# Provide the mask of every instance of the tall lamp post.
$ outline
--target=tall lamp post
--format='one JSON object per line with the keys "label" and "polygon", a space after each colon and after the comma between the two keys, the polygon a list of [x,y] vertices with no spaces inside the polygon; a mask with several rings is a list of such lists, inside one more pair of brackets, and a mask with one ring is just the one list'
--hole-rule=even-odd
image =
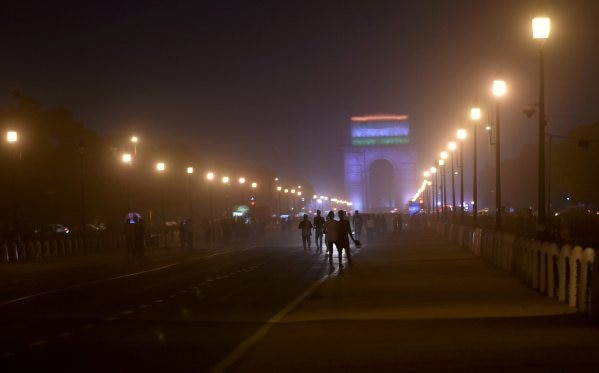
{"label": "tall lamp post", "polygon": [[545,127],[546,123],[545,118],[544,81],[544,45],[550,34],[550,17],[535,17],[532,21],[532,25],[533,39],[539,40],[539,100],[538,104],[539,108],[539,123],[538,146],[539,150],[538,157],[538,211],[537,234],[540,238],[545,235],[546,225],[546,215],[545,204],[546,200],[545,193]]}
{"label": "tall lamp post", "polygon": [[209,221],[208,225],[210,234],[209,239],[209,241],[212,248],[214,237],[213,214],[213,181],[216,175],[212,172],[207,172],[206,177],[207,180],[209,185],[208,189],[209,197]]}
{"label": "tall lamp post", "polygon": [[78,148],[81,162],[81,175],[80,181],[81,185],[80,186],[81,190],[80,195],[81,193],[81,231],[85,234],[86,208],[85,184],[86,175],[85,164],[85,145],[83,141],[84,140],[80,140]]}
{"label": "tall lamp post", "polygon": [[456,205],[455,184],[455,180],[454,159],[454,155],[456,148],[457,150],[457,145],[454,141],[450,141],[448,144],[448,151],[449,149],[451,155],[450,159],[451,165],[451,177],[452,199],[452,222],[455,223],[456,219]]}
{"label": "tall lamp post", "polygon": [[478,106],[477,101],[475,98],[473,106],[470,110],[470,118],[473,123],[473,188],[473,226],[476,227],[477,225],[477,212],[478,208],[477,189],[477,123],[481,118],[481,110]]}
{"label": "tall lamp post", "polygon": [[430,168],[430,172],[433,176],[432,178],[433,198],[433,217],[437,218],[436,217],[437,213],[437,190],[438,186],[437,177],[437,168],[434,166]]}
{"label": "tall lamp post", "polygon": [[194,172],[194,168],[192,166],[188,166],[186,170],[188,177],[188,189],[189,209],[189,218],[193,225],[194,218],[193,220],[193,195],[192,180],[192,176]]}
{"label": "tall lamp post", "polygon": [[504,96],[506,92],[506,84],[504,80],[500,79],[494,79],[492,86],[492,92],[496,99],[496,129],[496,180],[496,230],[501,230],[502,228],[501,182],[501,177],[500,136],[500,98]]}
{"label": "tall lamp post", "polygon": [[130,172],[129,168],[131,167],[132,161],[132,157],[130,153],[124,153],[121,158],[122,162],[125,164],[126,170],[125,169],[126,176],[125,174],[126,182],[126,193],[127,209],[127,213],[131,212],[130,193]]}
{"label": "tall lamp post", "polygon": [[428,185],[430,177],[430,171],[424,171],[423,174],[424,178],[427,180],[426,184],[425,193],[425,199],[428,213],[430,214],[431,209],[430,208],[431,205],[430,201],[429,190]]}
{"label": "tall lamp post", "polygon": [[[164,180],[161,180],[161,206],[162,224],[162,228],[165,228],[166,219],[165,216],[165,184]],[[157,162],[156,165],[156,170],[159,174],[163,174],[165,170],[166,167],[164,162]],[[161,179],[165,179],[162,176]]]}
{"label": "tall lamp post", "polygon": [[447,158],[449,158],[449,152],[448,154],[445,150],[440,153],[442,163],[444,163],[440,165],[442,166],[441,171],[441,175],[443,178],[443,205],[444,209],[443,210],[445,213],[443,217],[445,219],[447,219],[448,212],[447,209],[447,171],[446,173],[447,165]]}
{"label": "tall lamp post", "polygon": [[[17,171],[19,156],[17,153],[17,149],[14,149],[14,153],[15,161],[11,163],[13,163],[13,168],[11,173],[12,203],[12,224],[13,236],[18,237],[20,233],[19,231],[18,214],[18,204],[16,178],[17,180]],[[6,132],[6,140],[10,146],[16,148],[18,140],[18,135],[17,131],[10,130]]]}
{"label": "tall lamp post", "polygon": [[447,201],[446,188],[447,190],[446,183],[446,167],[445,163],[448,157],[448,153],[446,151],[442,151],[440,154],[441,160],[440,158],[438,162],[440,167],[442,182],[441,184],[442,188],[442,209],[443,219],[445,219],[447,214]]}
{"label": "tall lamp post", "polygon": [[464,129],[458,129],[456,135],[457,139],[460,140],[460,153],[459,157],[460,179],[460,222],[463,226],[464,222],[464,177],[463,179],[464,174],[464,170],[463,147],[463,143],[467,136],[467,131]]}

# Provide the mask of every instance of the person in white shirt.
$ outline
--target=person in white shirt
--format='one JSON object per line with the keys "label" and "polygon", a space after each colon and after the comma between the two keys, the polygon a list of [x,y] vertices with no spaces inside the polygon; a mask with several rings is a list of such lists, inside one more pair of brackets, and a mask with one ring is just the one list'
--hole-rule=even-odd
{"label": "person in white shirt", "polygon": [[338,221],[334,220],[334,212],[330,211],[327,216],[327,219],[325,223],[324,229],[326,240],[326,244],[327,250],[326,254],[328,255],[329,259],[330,268],[334,270],[333,261],[333,246],[338,246],[339,233],[340,225]]}

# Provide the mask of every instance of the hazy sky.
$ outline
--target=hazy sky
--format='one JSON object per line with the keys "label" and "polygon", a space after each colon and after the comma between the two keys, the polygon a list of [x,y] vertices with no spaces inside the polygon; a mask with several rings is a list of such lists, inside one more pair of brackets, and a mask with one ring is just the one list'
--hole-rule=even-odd
{"label": "hazy sky", "polygon": [[[343,187],[342,148],[347,140],[350,115],[385,112],[408,114],[422,167],[430,162],[466,119],[468,107],[476,95],[484,108],[492,108],[489,86],[500,64],[509,90],[502,107],[502,147],[505,158],[515,155],[523,145],[536,142],[537,118],[527,119],[520,111],[525,104],[536,102],[538,93],[538,48],[530,36],[530,18],[536,14],[538,1],[515,0],[479,1],[393,1],[174,1],[4,2],[0,19],[0,98],[5,103],[13,89],[19,89],[47,105],[67,106],[90,127],[101,133],[134,130],[142,136],[164,137],[189,143],[205,157],[268,166],[282,174],[306,176],[318,190],[332,194]],[[562,134],[577,125],[599,120],[599,0],[545,1],[545,9],[552,18],[553,30],[546,47],[546,81],[548,132]]]}

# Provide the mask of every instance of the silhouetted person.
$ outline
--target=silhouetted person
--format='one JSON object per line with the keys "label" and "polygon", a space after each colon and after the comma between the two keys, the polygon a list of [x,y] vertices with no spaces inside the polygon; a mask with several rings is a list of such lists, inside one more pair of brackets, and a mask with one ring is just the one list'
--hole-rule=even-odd
{"label": "silhouetted person", "polygon": [[308,220],[308,216],[309,215],[305,214],[303,216],[303,220],[299,222],[298,229],[301,229],[302,241],[303,247],[305,251],[307,246],[309,251],[311,248],[311,233],[313,227],[312,223]]}
{"label": "silhouetted person", "polygon": [[314,218],[314,222],[313,224],[315,232],[315,241],[316,249],[318,252],[322,252],[323,240],[323,234],[325,222],[325,220],[321,215],[321,210],[317,210],[317,214]]}
{"label": "silhouetted person", "polygon": [[342,261],[342,253],[345,249],[348,264],[351,266],[352,264],[351,258],[349,238],[356,244],[356,240],[354,239],[349,221],[345,219],[345,210],[338,210],[339,224],[339,231],[338,246],[339,264],[340,268],[343,268]]}
{"label": "silhouetted person", "polygon": [[340,226],[338,221],[334,220],[334,211],[329,211],[325,225],[324,232],[325,232],[327,252],[328,257],[331,270],[334,269],[333,262],[333,247],[336,246],[339,250],[338,238],[339,240],[339,232]]}
{"label": "silhouetted person", "polygon": [[399,213],[395,215],[393,221],[393,226],[394,232],[398,233],[402,231],[403,227],[403,219],[401,213]]}
{"label": "silhouetted person", "polygon": [[368,242],[372,242],[374,241],[375,231],[375,220],[373,214],[369,214],[366,219],[366,228],[367,238]]}
{"label": "silhouetted person", "polygon": [[359,214],[359,210],[355,210],[354,214],[352,218],[352,222],[354,227],[354,234],[356,239],[359,240],[361,236],[361,233],[363,225],[363,219],[361,214]]}

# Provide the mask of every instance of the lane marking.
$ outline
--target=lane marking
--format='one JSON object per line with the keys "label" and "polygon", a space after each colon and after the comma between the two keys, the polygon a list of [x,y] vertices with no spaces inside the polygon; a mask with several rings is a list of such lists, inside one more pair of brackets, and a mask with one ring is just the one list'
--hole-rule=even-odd
{"label": "lane marking", "polygon": [[142,271],[130,273],[109,278],[95,280],[80,284],[71,285],[61,288],[49,290],[0,302],[0,307],[24,301],[43,296],[94,285],[126,278],[139,276],[154,272],[157,272],[177,266],[195,261],[209,259],[218,256],[250,250],[259,247],[264,247],[264,245],[253,245],[245,248],[229,250],[191,259],[177,262]]}
{"label": "lane marking", "polygon": [[13,352],[7,352],[0,355],[0,359],[6,359],[14,357],[16,354]]}
{"label": "lane marking", "polygon": [[132,310],[126,310],[120,313],[123,315],[127,315],[132,314],[135,312]]}
{"label": "lane marking", "polygon": [[47,341],[42,340],[39,340],[35,341],[29,344],[30,347],[34,347],[41,346],[47,343],[45,342]]}
{"label": "lane marking", "polygon": [[271,328],[281,320],[302,302],[323,283],[333,275],[338,272],[337,268],[334,272],[324,275],[317,280],[306,290],[280,311],[259,328],[257,332],[245,340],[240,344],[223,360],[211,370],[211,373],[218,373],[226,371],[252,347],[256,344],[269,332]]}
{"label": "lane marking", "polygon": [[[306,290],[280,311],[259,328],[258,331],[246,339],[240,344],[216,366],[209,371],[212,373],[219,373],[227,371],[233,364],[246,354],[246,352],[260,341],[270,330],[274,326],[308,297],[327,280],[339,274],[339,266],[336,266],[334,270],[323,275],[318,279]],[[358,254],[361,249],[356,249],[352,255],[353,256]],[[347,267],[347,258],[345,257],[344,262]]]}

